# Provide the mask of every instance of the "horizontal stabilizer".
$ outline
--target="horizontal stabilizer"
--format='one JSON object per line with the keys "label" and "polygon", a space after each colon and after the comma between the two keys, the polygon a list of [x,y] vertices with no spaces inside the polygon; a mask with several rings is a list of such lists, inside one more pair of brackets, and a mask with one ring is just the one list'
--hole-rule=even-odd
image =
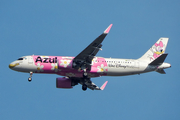
{"label": "horizontal stabilizer", "polygon": [[150,65],[161,65],[164,61],[166,58],[168,54],[166,53],[164,54],[163,54],[149,64]]}
{"label": "horizontal stabilizer", "polygon": [[166,74],[166,72],[162,69],[158,69],[155,71],[161,74]]}

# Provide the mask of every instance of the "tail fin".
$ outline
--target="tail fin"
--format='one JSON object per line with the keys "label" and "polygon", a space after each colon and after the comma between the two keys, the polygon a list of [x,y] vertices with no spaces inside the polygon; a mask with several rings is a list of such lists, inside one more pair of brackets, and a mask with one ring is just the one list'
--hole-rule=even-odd
{"label": "tail fin", "polygon": [[146,53],[140,58],[139,59],[139,60],[146,61],[149,63],[150,63],[156,59],[164,53],[165,53],[166,47],[168,43],[169,38],[160,38]]}

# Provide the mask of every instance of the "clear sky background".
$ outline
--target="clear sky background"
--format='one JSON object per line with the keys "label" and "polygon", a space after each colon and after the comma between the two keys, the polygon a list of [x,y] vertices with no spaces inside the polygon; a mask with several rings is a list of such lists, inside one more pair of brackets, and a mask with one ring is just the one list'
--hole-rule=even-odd
{"label": "clear sky background", "polygon": [[[0,120],[77,120],[81,119],[92,120],[92,119],[115,120],[119,119],[124,120],[180,120],[180,83],[179,72],[180,66],[179,62],[180,56],[180,21],[180,4],[179,0],[99,0],[95,1],[89,0],[64,1],[58,0],[11,0],[0,0],[0,53],[1,57],[0,61],[1,65],[0,70]],[[92,79],[93,82],[100,86],[106,81],[109,81],[104,91],[93,91],[89,89],[85,92],[81,90],[81,85],[76,86],[72,89],[56,89],[56,78],[61,76],[55,75],[37,74],[33,74],[33,80],[29,84],[28,80],[29,74],[13,71],[8,68],[8,64],[22,56],[35,54],[36,55],[76,56],[78,54],[107,28],[112,23],[113,25],[110,32],[103,42],[102,50],[96,56],[120,58],[128,58],[136,59],[140,57],[161,37],[170,37],[166,52],[169,54],[165,62],[171,63],[172,67],[166,70],[167,74],[164,75],[154,72],[138,75],[119,77],[101,77]]]}

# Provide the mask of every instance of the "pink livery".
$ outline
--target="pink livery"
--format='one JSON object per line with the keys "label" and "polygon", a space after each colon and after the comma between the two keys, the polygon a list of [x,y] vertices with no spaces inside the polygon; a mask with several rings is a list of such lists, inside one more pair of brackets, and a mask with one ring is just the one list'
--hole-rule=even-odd
{"label": "pink livery", "polygon": [[96,57],[96,55],[101,48],[102,47],[102,43],[104,39],[109,32],[112,26],[112,23],[107,29],[88,46],[80,53],[76,57],[62,56],[51,56],[37,55],[25,56],[21,57],[17,60],[9,64],[9,68],[16,71],[25,72],[30,73],[30,78],[29,76],[28,81],[32,81],[32,77],[33,73],[56,74],[65,77],[56,78],[56,88],[74,88],[72,87],[78,84],[81,84],[84,91],[88,88],[92,90],[103,90],[107,84],[107,80],[100,88],[91,81],[91,78],[103,76],[121,76],[139,74],[154,71],[158,72],[162,74],[166,74],[165,73],[164,69],[171,67],[172,66],[168,63],[163,62],[167,56],[167,52],[166,54],[165,51],[169,38],[160,38],[142,57],[138,59],[126,59],[110,58]]}

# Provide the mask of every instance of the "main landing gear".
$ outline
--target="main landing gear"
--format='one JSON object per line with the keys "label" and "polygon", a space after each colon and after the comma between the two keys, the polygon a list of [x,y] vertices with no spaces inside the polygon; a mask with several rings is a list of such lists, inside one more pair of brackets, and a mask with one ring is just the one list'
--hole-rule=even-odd
{"label": "main landing gear", "polygon": [[33,81],[32,80],[32,76],[33,72],[30,72],[30,77],[28,79],[29,82]]}
{"label": "main landing gear", "polygon": [[82,90],[85,91],[87,90],[87,85],[85,84],[82,85]]}
{"label": "main landing gear", "polygon": [[85,91],[87,90],[88,85],[91,85],[92,84],[92,80],[91,82],[90,78],[84,78],[82,82],[81,81],[82,86],[82,90]]}
{"label": "main landing gear", "polygon": [[86,69],[84,69],[83,72],[83,79],[82,90],[85,91],[87,90],[87,85],[86,84],[89,79],[88,80],[88,75]]}
{"label": "main landing gear", "polygon": [[86,69],[84,69],[83,72],[83,78],[87,78],[87,74],[88,75],[86,71]]}

